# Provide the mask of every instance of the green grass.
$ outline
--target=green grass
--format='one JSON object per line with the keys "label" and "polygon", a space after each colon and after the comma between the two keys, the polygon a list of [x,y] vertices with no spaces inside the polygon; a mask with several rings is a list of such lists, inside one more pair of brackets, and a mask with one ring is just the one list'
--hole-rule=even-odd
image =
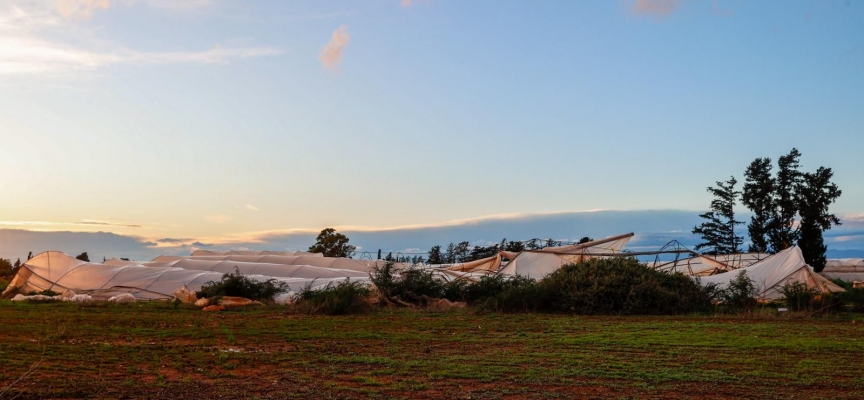
{"label": "green grass", "polygon": [[223,398],[608,398],[682,397],[711,398],[864,398],[864,375],[859,367],[864,355],[864,332],[857,313],[809,319],[751,319],[739,316],[597,317],[533,314],[428,313],[404,310],[378,311],[363,315],[342,317],[289,314],[284,307],[265,307],[238,312],[204,313],[195,308],[158,303],[80,305],[64,303],[0,303],[0,391],[38,364],[31,373],[7,390],[0,398]]}

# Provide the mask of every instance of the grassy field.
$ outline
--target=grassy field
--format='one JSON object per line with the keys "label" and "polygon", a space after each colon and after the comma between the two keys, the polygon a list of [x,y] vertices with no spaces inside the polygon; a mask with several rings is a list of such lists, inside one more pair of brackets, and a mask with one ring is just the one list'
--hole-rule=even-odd
{"label": "grassy field", "polygon": [[630,317],[593,317],[550,315],[478,315],[470,312],[434,313],[393,310],[358,316],[332,317],[292,315],[277,307],[212,314],[164,303],[96,305],[0,303],[0,389],[2,398],[405,398],[864,398],[864,330],[857,314],[811,319],[751,319],[734,316]]}

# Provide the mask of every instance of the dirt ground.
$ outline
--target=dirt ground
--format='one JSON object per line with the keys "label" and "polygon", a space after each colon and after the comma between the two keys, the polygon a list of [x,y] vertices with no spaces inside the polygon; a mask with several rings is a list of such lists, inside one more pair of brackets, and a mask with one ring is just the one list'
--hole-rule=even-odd
{"label": "dirt ground", "polygon": [[535,314],[525,315],[477,314],[467,311],[440,313],[394,310],[356,316],[330,317],[292,314],[280,307],[216,313],[162,303],[117,305],[27,304],[2,301],[0,309],[0,398],[34,399],[113,398],[189,399],[208,398],[459,398],[486,399],[581,398],[864,398],[864,333],[858,315],[847,314],[807,319],[765,318],[756,319],[737,316],[627,317],[593,317]]}

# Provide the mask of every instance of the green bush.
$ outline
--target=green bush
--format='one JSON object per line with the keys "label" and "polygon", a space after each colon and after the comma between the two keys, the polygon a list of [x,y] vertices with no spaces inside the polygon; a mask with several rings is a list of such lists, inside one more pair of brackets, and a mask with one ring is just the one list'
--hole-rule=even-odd
{"label": "green bush", "polygon": [[778,291],[784,296],[786,306],[792,311],[799,311],[810,310],[815,297],[817,296],[818,292],[810,288],[805,284],[801,282],[791,282],[783,285]]}
{"label": "green bush", "polygon": [[340,315],[362,313],[370,311],[371,305],[365,300],[371,295],[371,289],[365,284],[358,282],[343,281],[335,285],[331,282],[323,288],[315,289],[311,289],[311,284],[307,285],[299,294],[297,298],[296,307],[308,313],[312,313],[330,315]]}
{"label": "green bush", "polygon": [[746,271],[742,270],[729,284],[726,288],[719,291],[719,299],[724,305],[730,308],[740,310],[751,310],[755,308],[758,303],[757,296],[759,291],[752,280],[746,275]]}
{"label": "green bush", "polygon": [[498,274],[493,275],[487,275],[480,278],[479,281],[467,284],[462,291],[462,300],[469,304],[479,304],[496,297],[514,288],[527,286],[528,285],[536,284],[535,280],[530,278],[518,276],[514,277],[510,277]]}
{"label": "green bush", "polygon": [[61,294],[50,289],[45,289],[45,290],[37,292],[38,291],[31,291],[26,294],[29,296],[39,295],[48,296],[57,296]]}
{"label": "green bush", "polygon": [[538,283],[539,289],[549,302],[543,305],[551,311],[581,314],[679,314],[703,310],[710,307],[711,301],[708,291],[692,279],[680,273],[669,274],[646,267],[633,258],[592,259],[575,264],[566,265],[546,277]]}
{"label": "green bush", "polygon": [[388,300],[397,304],[404,303],[415,305],[426,305],[426,298],[443,298],[447,295],[458,296],[461,291],[461,283],[453,283],[454,287],[447,289],[449,284],[435,277],[433,271],[414,267],[409,267],[396,272],[393,263],[388,262],[383,267],[375,267],[370,273],[370,279],[381,294]]}
{"label": "green bush", "polygon": [[197,298],[204,298],[217,299],[223,296],[233,296],[266,302],[272,302],[276,295],[287,292],[289,290],[286,282],[280,282],[273,278],[263,282],[248,278],[240,273],[239,269],[235,268],[235,272],[224,274],[221,280],[217,282],[211,281],[204,284],[200,290],[196,292]]}
{"label": "green bush", "polygon": [[549,311],[548,305],[550,302],[549,293],[544,291],[539,284],[535,280],[524,277],[517,277],[510,285],[506,287],[500,292],[490,297],[483,299],[475,299],[474,304],[479,310],[512,313],[525,313],[543,311]]}
{"label": "green bush", "polygon": [[437,278],[433,271],[416,268],[409,268],[396,272],[391,263],[374,270],[369,276],[383,297],[396,304],[424,305],[428,298],[445,298],[452,301],[464,301],[480,310],[504,312],[557,312],[581,314],[679,314],[710,309],[716,290],[714,286],[703,287],[689,277],[679,273],[669,274],[646,267],[633,258],[610,258],[606,259],[594,259],[575,264],[566,265],[547,276],[539,282],[525,277],[510,277],[499,275],[488,275],[475,282],[460,280],[447,283]]}
{"label": "green bush", "polygon": [[847,291],[833,294],[843,306],[851,311],[860,312],[864,312],[864,288],[854,288],[853,283],[839,279],[836,279],[831,281]]}
{"label": "green bush", "polygon": [[0,293],[2,293],[8,286],[10,282],[6,280],[0,279]]}

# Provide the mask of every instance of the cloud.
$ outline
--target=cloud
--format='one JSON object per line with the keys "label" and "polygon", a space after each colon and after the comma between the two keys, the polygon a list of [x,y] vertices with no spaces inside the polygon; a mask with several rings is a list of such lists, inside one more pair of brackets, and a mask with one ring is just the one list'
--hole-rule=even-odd
{"label": "cloud", "polygon": [[630,8],[630,11],[638,15],[647,15],[659,18],[664,18],[674,11],[683,0],[636,0]]}
{"label": "cloud", "polygon": [[158,52],[146,53],[123,49],[110,52],[96,52],[79,49],[71,46],[30,37],[0,37],[0,74],[15,75],[57,73],[70,73],[94,70],[111,65],[123,64],[134,65],[191,63],[206,64],[226,63],[231,59],[257,57],[277,55],[283,53],[280,49],[268,47],[236,48],[224,48],[218,45],[209,50],[190,52]]}
{"label": "cloud", "polygon": [[154,251],[155,243],[139,237],[129,236],[106,232],[71,232],[67,231],[51,232],[43,232],[14,229],[0,229],[0,257],[13,259],[20,258],[26,258],[27,252],[33,252],[34,255],[44,251],[55,250],[74,255],[87,251],[92,260],[99,260],[103,257],[112,258],[124,257],[138,259],[150,259]]}
{"label": "cloud", "polygon": [[57,10],[64,18],[71,19],[89,19],[92,15],[93,11],[100,9],[104,10],[109,8],[111,5],[111,0],[61,0]]}
{"label": "cloud", "polygon": [[319,55],[319,59],[324,67],[331,69],[335,69],[342,60],[342,55],[344,48],[350,43],[350,36],[347,32],[347,27],[343,25],[333,32],[330,42],[327,43]]}
{"label": "cloud", "polygon": [[89,225],[112,226],[119,227],[136,228],[141,228],[141,225],[133,224],[126,224],[106,222],[100,221],[85,220],[81,221],[75,222],[75,224],[80,225]]}
{"label": "cloud", "polygon": [[401,6],[404,7],[408,7],[412,5],[412,0],[401,0]]}
{"label": "cloud", "polygon": [[162,238],[158,239],[155,239],[155,242],[160,243],[178,244],[181,243],[189,242],[193,240],[195,240],[191,238]]}
{"label": "cloud", "polygon": [[245,207],[247,209],[253,211],[260,211],[260,208],[259,208],[255,206],[250,204],[246,204]]}
{"label": "cloud", "polygon": [[[445,246],[451,242],[469,241],[472,245],[485,245],[499,242],[502,238],[519,241],[535,238],[550,238],[576,241],[585,235],[596,239],[629,232],[636,233],[627,248],[634,251],[654,251],[674,239],[692,250],[700,238],[690,233],[693,226],[700,222],[699,211],[675,210],[608,211],[590,212],[565,212],[542,214],[518,214],[461,220],[456,223],[392,228],[355,230],[336,228],[349,237],[351,244],[368,251],[368,257],[375,257],[379,248],[384,252],[423,253],[436,244]],[[252,232],[220,237],[171,238],[165,237],[151,239],[105,232],[46,232],[17,229],[0,229],[0,257],[11,258],[23,257],[30,251],[58,250],[75,254],[88,250],[94,260],[103,257],[127,257],[139,260],[148,260],[160,255],[187,255],[196,248],[223,250],[246,248],[252,250],[305,250],[313,243],[320,229],[301,229]],[[825,232],[828,258],[857,257],[864,255],[864,229],[848,227],[844,225]],[[739,234],[745,234],[746,228],[742,227]],[[742,219],[750,218],[742,213]]]}
{"label": "cloud", "polygon": [[[75,45],[65,42],[66,38],[81,37],[82,24],[71,23],[69,19],[87,19],[95,9],[107,9],[113,2],[106,0],[68,0],[58,3],[57,10],[47,8],[40,2],[26,3],[28,6],[14,6],[4,9],[0,8],[0,75],[69,75],[96,70],[113,65],[140,65],[190,63],[203,64],[223,64],[235,59],[271,56],[283,53],[281,49],[267,46],[247,47],[224,47],[218,44],[208,50],[166,52],[142,52],[100,41],[91,40],[79,41]],[[153,0],[145,0],[145,4],[157,5],[166,4],[192,4],[188,7],[207,4],[201,1],[187,3],[181,2],[160,2]],[[125,0],[130,4],[134,4],[135,0]],[[93,33],[82,36],[90,37]]]}
{"label": "cloud", "polygon": [[229,221],[232,219],[230,216],[222,214],[218,214],[220,215],[207,215],[203,218],[209,222],[218,223],[224,223]]}

